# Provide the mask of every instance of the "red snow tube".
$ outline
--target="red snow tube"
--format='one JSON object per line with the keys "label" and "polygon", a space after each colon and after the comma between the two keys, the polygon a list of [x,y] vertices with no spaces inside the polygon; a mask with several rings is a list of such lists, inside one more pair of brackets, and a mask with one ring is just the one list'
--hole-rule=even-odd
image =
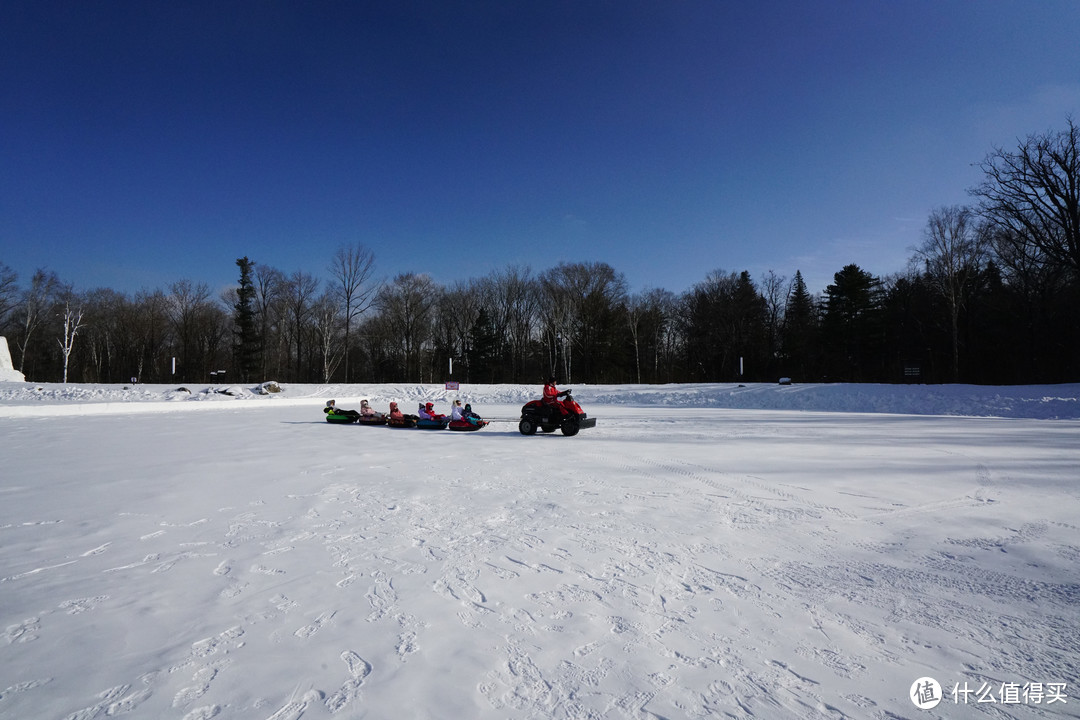
{"label": "red snow tube", "polygon": [[474,424],[464,420],[457,420],[449,422],[448,430],[467,432],[480,430],[489,423],[484,421]]}

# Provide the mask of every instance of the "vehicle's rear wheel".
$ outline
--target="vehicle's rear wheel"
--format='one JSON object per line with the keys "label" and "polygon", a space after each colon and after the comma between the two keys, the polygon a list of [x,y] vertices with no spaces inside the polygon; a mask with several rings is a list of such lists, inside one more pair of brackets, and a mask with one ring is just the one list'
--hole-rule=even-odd
{"label": "vehicle's rear wheel", "polygon": [[526,436],[535,434],[536,430],[536,426],[530,419],[522,419],[519,423],[519,431],[521,434]]}

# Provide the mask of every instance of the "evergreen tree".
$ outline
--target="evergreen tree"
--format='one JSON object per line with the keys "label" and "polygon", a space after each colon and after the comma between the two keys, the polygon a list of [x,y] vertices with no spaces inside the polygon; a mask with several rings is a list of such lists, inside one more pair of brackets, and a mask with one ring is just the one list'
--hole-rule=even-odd
{"label": "evergreen tree", "polygon": [[942,321],[947,314],[941,293],[935,291],[925,275],[916,273],[908,277],[898,277],[885,294],[882,311],[883,325],[889,329],[884,352],[889,368],[885,379],[910,382],[940,382],[947,377],[949,346],[947,323]]}
{"label": "evergreen tree", "polygon": [[748,271],[742,271],[737,279],[732,297],[731,316],[731,335],[733,343],[735,369],[739,377],[756,380],[763,379],[771,359],[767,336],[767,305],[765,300],[759,293]]}
{"label": "evergreen tree", "polygon": [[783,364],[782,372],[802,381],[817,379],[818,368],[817,357],[819,326],[815,301],[809,292],[800,271],[797,270],[787,300],[781,334],[781,353]]}
{"label": "evergreen tree", "polygon": [[234,349],[237,367],[241,381],[248,382],[258,371],[261,363],[260,352],[261,344],[256,320],[255,303],[256,293],[252,279],[253,263],[246,256],[237,260],[236,265],[241,269],[240,285],[237,291],[237,301],[234,307]]}
{"label": "evergreen tree", "polygon": [[861,269],[858,265],[850,264],[834,275],[834,283],[827,287],[822,327],[829,363],[827,374],[831,379],[860,382],[882,379],[881,351],[883,336],[883,326],[881,320],[882,295],[880,279]]}

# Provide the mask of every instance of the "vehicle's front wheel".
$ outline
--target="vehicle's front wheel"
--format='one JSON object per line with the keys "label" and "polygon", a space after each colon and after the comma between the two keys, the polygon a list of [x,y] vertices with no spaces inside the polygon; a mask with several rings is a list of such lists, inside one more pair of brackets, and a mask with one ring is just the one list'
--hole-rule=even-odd
{"label": "vehicle's front wheel", "polygon": [[577,434],[580,428],[577,422],[572,419],[568,419],[563,422],[561,427],[562,433],[566,436],[573,436]]}

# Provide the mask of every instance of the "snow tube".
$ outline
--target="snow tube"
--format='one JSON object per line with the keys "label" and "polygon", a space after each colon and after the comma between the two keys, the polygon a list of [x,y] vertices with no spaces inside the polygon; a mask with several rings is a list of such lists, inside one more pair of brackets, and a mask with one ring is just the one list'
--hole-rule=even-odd
{"label": "snow tube", "polygon": [[442,419],[421,419],[416,422],[416,427],[422,429],[437,430],[441,430],[447,427],[449,420],[447,417]]}
{"label": "snow tube", "polygon": [[477,424],[473,424],[463,420],[457,420],[449,422],[448,429],[454,431],[461,431],[465,432],[476,431],[481,429],[489,423],[485,421],[482,421]]}
{"label": "snow tube", "polygon": [[383,425],[387,423],[386,416],[379,414],[368,416],[362,416],[356,421],[359,425]]}
{"label": "snow tube", "polygon": [[354,422],[358,419],[354,416],[339,414],[327,414],[326,418],[326,422],[333,424],[349,424]]}
{"label": "snow tube", "polygon": [[417,419],[415,416],[407,415],[399,419],[389,418],[386,423],[389,427],[400,428],[415,428],[417,423]]}

